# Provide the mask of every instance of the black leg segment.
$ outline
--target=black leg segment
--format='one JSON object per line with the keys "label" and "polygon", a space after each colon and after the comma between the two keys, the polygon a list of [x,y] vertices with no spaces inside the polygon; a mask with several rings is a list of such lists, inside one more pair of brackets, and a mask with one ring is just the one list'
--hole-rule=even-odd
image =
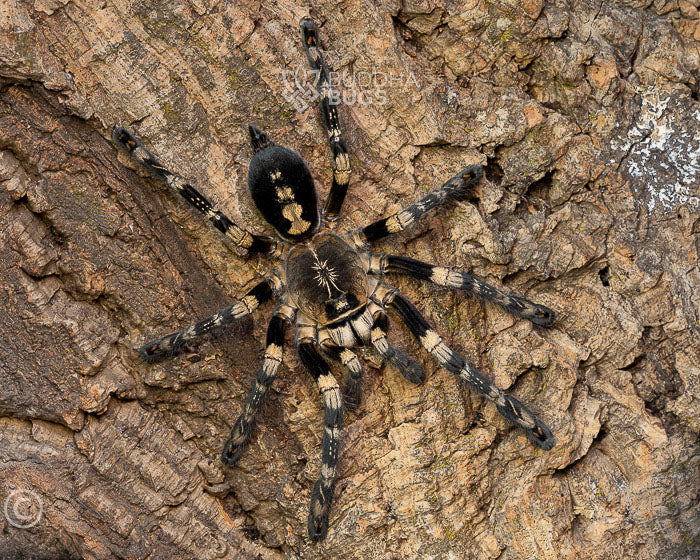
{"label": "black leg segment", "polygon": [[461,356],[448,347],[437,333],[414,306],[400,294],[396,293],[389,304],[397,313],[425,349],[433,355],[441,365],[456,375],[461,380],[495,404],[500,413],[513,423],[523,429],[530,440],[539,447],[546,450],[551,449],[556,443],[553,434],[545,424],[516,399],[500,390],[482,375]]}
{"label": "black leg segment", "polygon": [[375,222],[360,230],[364,240],[371,243],[392,234],[402,232],[416,222],[422,215],[431,210],[450,200],[457,200],[466,196],[481,179],[483,175],[483,165],[474,165],[465,169],[450,179],[439,189],[432,192],[418,202],[393,215]]}
{"label": "black leg segment", "polygon": [[316,381],[323,399],[325,412],[324,417],[324,429],[322,445],[322,460],[319,478],[315,485],[312,495],[308,524],[309,538],[315,542],[325,539],[328,528],[328,518],[333,496],[340,441],[340,433],[343,413],[342,398],[339,386],[328,365],[313,342],[303,342],[298,344],[298,352],[301,360]]}
{"label": "black leg segment", "polygon": [[275,241],[269,237],[252,234],[237,225],[225,215],[214,208],[210,201],[180,176],[168,170],[145,148],[141,144],[139,140],[123,127],[115,126],[112,135],[113,140],[153,175],[162,180],[172,189],[203,214],[216,228],[233,241],[236,246],[248,255],[259,253],[270,253],[275,247]]}
{"label": "black leg segment", "polygon": [[319,49],[317,27],[315,23],[308,19],[303,19],[301,25],[303,43],[309,63],[312,69],[318,71],[318,86],[320,95],[321,107],[327,132],[329,137],[329,144],[333,154],[333,180],[330,192],[324,208],[324,218],[330,221],[336,220],[340,212],[348,189],[350,174],[350,162],[346,144],[341,131],[337,110],[338,100],[333,98],[331,86],[328,79],[328,72]]}
{"label": "black leg segment", "polygon": [[276,376],[282,361],[285,330],[288,319],[281,314],[275,313],[271,319],[268,327],[266,345],[263,362],[257,373],[250,392],[248,400],[240,416],[232,428],[230,436],[224,447],[221,458],[222,462],[229,466],[233,466],[237,462],[250,440],[256,421],[256,416],[261,408],[266,394]]}
{"label": "black leg segment", "polygon": [[537,325],[547,327],[551,326],[555,318],[554,311],[544,306],[523,298],[510,295],[465,273],[442,267],[436,266],[406,257],[391,255],[383,255],[380,260],[381,264],[381,273],[401,273],[432,282],[440,286],[466,291],[487,301],[493,302],[512,314],[530,321]]}
{"label": "black leg segment", "polygon": [[186,344],[212,331],[252,313],[263,303],[273,298],[275,286],[273,280],[266,278],[251,289],[238,301],[211,316],[192,325],[181,331],[150,342],[137,350],[142,359],[149,362],[153,362],[176,353]]}

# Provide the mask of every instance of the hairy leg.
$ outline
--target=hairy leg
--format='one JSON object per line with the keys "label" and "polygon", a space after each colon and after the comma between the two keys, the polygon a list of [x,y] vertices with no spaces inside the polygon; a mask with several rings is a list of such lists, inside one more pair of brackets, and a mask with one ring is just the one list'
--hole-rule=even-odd
{"label": "hairy leg", "polygon": [[460,355],[447,346],[442,339],[413,305],[399,293],[394,291],[389,299],[388,303],[397,313],[425,349],[435,357],[441,365],[456,375],[461,380],[495,404],[500,413],[513,423],[523,429],[529,439],[539,447],[546,450],[551,449],[556,443],[554,436],[548,427],[515,398],[503,392],[484,377],[469,363]]}
{"label": "hairy leg", "polygon": [[180,331],[150,342],[138,349],[141,358],[149,362],[153,362],[159,359],[175,354],[186,344],[212,331],[252,313],[263,303],[273,298],[275,291],[279,288],[274,279],[265,278],[246,293],[240,300],[212,315]]}
{"label": "hairy leg", "polygon": [[328,364],[319,351],[317,344],[318,333],[316,324],[307,317],[300,314],[297,318],[296,340],[298,353],[301,361],[317,383],[324,402],[324,425],[322,445],[322,460],[319,478],[316,483],[312,494],[308,525],[309,538],[315,542],[325,539],[328,528],[328,518],[333,496],[340,441],[340,433],[343,413],[342,398],[338,383],[332,374]]}
{"label": "hairy leg", "polygon": [[465,169],[450,179],[439,189],[433,191],[418,202],[411,205],[397,213],[373,223],[359,230],[356,234],[360,245],[371,243],[390,235],[401,232],[412,225],[427,212],[441,205],[450,200],[463,198],[481,179],[483,175],[483,166],[475,165]]}
{"label": "hairy leg", "polygon": [[225,445],[221,458],[222,462],[230,466],[234,465],[243,453],[250,440],[255,424],[257,415],[261,408],[266,394],[276,376],[282,361],[285,330],[287,325],[294,318],[294,309],[284,304],[273,314],[268,327],[266,345],[263,362],[252,385],[248,400],[241,414],[232,428],[230,436]]}
{"label": "hairy leg", "polygon": [[209,201],[198,191],[180,176],[168,170],[145,148],[141,144],[139,140],[123,127],[115,126],[112,135],[114,141],[134,158],[138,163],[142,165],[153,175],[162,180],[173,190],[204,215],[214,226],[231,240],[242,251],[247,255],[272,252],[276,246],[275,242],[272,238],[253,234],[240,227],[221,212],[215,209]]}
{"label": "hairy leg", "polygon": [[538,325],[548,327],[552,325],[556,315],[551,309],[520,297],[510,295],[465,273],[443,267],[436,266],[406,257],[391,255],[370,255],[370,272],[375,274],[394,273],[406,274],[445,287],[463,290],[483,299],[495,303],[513,315],[526,319]]}
{"label": "hairy leg", "polygon": [[329,137],[329,144],[333,154],[333,180],[330,192],[324,208],[324,219],[331,221],[336,220],[341,210],[348,188],[350,175],[350,162],[345,141],[341,132],[337,109],[338,101],[333,99],[331,86],[328,79],[328,71],[318,47],[318,37],[316,24],[308,19],[304,19],[301,23],[303,42],[309,63],[312,69],[318,71],[318,85],[320,94],[321,106],[327,133]]}

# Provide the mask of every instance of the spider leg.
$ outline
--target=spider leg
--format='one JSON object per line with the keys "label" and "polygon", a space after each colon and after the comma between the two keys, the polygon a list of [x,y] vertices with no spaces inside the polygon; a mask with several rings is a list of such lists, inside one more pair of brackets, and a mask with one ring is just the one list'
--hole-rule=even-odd
{"label": "spider leg", "polygon": [[479,280],[465,273],[443,267],[433,265],[407,257],[391,255],[371,255],[369,259],[370,265],[370,272],[377,274],[394,273],[406,274],[420,279],[429,281],[440,286],[466,291],[485,300],[493,302],[512,314],[530,321],[541,326],[548,327],[552,325],[556,315],[553,310],[524,298],[514,296]]}
{"label": "spider leg", "polygon": [[392,234],[398,233],[403,231],[412,225],[427,212],[443,204],[449,200],[462,198],[481,180],[483,173],[483,165],[473,165],[463,170],[443,184],[442,187],[432,192],[416,203],[409,206],[397,213],[368,225],[354,233],[359,247],[376,241]]}
{"label": "spider leg", "polygon": [[281,286],[280,280],[274,277],[264,279],[248,291],[240,300],[212,315],[180,331],[150,342],[138,349],[141,358],[149,362],[153,362],[157,360],[174,354],[186,344],[212,331],[252,313],[263,303],[270,300]]}
{"label": "spider leg", "polygon": [[426,350],[434,356],[440,364],[496,405],[499,412],[514,424],[523,429],[530,440],[539,447],[546,450],[551,449],[555,444],[555,439],[550,429],[515,398],[503,392],[484,377],[468,362],[460,355],[447,346],[440,336],[431,327],[415,306],[397,291],[388,292],[385,302],[393,308],[412,333]]}
{"label": "spider leg", "polygon": [[294,318],[295,310],[288,305],[283,305],[273,314],[268,327],[266,345],[263,362],[252,385],[248,400],[241,414],[232,428],[230,436],[225,445],[221,457],[222,462],[229,466],[233,466],[243,453],[250,440],[256,421],[256,416],[260,410],[265,396],[276,376],[282,362],[284,339],[286,327]]}
{"label": "spider leg", "polygon": [[350,162],[346,144],[341,131],[337,110],[338,100],[333,98],[331,86],[328,79],[328,71],[318,47],[318,36],[316,24],[308,18],[301,21],[303,43],[309,63],[312,69],[318,72],[318,84],[322,109],[325,125],[329,138],[329,144],[333,154],[333,179],[331,189],[324,208],[324,219],[331,222],[336,220],[342,207],[348,188],[350,176]]}
{"label": "spider leg", "polygon": [[388,320],[387,314],[381,311],[378,315],[374,325],[372,329],[371,340],[373,346],[385,360],[391,363],[397,368],[404,378],[413,383],[420,383],[425,379],[426,375],[425,371],[419,363],[408,356],[402,351],[391,346],[387,340]]}
{"label": "spider leg", "polygon": [[355,352],[348,348],[342,348],[333,344],[329,341],[325,344],[321,341],[320,343],[323,350],[330,358],[343,364],[347,371],[347,374],[342,392],[345,406],[348,410],[353,410],[357,409],[361,401],[361,391],[363,367]]}
{"label": "spider leg", "polygon": [[340,441],[340,433],[343,413],[342,396],[338,384],[327,363],[319,351],[316,342],[317,336],[316,327],[305,318],[297,318],[297,349],[301,361],[316,381],[324,402],[324,429],[322,445],[322,460],[319,478],[316,483],[312,494],[308,525],[309,538],[315,542],[325,539],[328,527],[328,518],[333,496]]}
{"label": "spider leg", "polygon": [[258,253],[270,253],[276,248],[276,242],[270,237],[253,234],[240,227],[221,212],[214,209],[210,201],[180,176],[168,170],[143,146],[139,140],[123,127],[115,126],[112,133],[112,138],[118,145],[129,153],[138,163],[142,165],[153,175],[162,180],[190,204],[205,215],[214,226],[231,240],[235,245],[247,255],[252,255]]}

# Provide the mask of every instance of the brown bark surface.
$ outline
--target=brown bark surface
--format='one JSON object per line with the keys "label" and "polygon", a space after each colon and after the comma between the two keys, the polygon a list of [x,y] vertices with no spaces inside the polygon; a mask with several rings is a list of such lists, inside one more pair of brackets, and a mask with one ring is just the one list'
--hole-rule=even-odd
{"label": "brown bark surface", "polygon": [[[700,271],[698,267],[700,172],[700,21],[697,1],[596,2],[477,0],[442,3],[432,0],[315,2],[313,8],[288,2],[0,0],[0,498],[10,513],[0,515],[0,558],[479,559],[688,559],[700,556],[698,497],[700,410]],[[341,227],[351,230],[416,200],[468,164],[486,164],[486,177],[471,199],[434,212],[408,233],[385,241],[378,249],[455,267],[556,309],[559,317],[553,329],[541,329],[483,302],[406,279],[394,281],[425,313],[442,335],[490,378],[532,407],[552,428],[559,442],[551,452],[539,452],[489,405],[435,366],[395,321],[390,336],[420,358],[429,373],[424,385],[410,385],[392,368],[366,370],[362,406],[346,416],[337,488],[327,541],[313,546],[305,538],[309,495],[320,464],[321,402],[289,343],[283,368],[260,418],[257,434],[236,469],[224,469],[217,459],[258,367],[271,305],[185,356],[146,365],[132,351],[144,341],[174,331],[225,306],[268,266],[264,260],[244,261],[201,216],[134,165],[108,138],[113,124],[128,126],[164,162],[192,182],[230,216],[262,232],[262,222],[248,199],[245,179],[250,152],[245,125],[252,122],[306,158],[323,197],[330,184],[330,157],[317,105],[286,85],[284,72],[307,69],[297,23],[310,12],[319,23],[328,66],[371,84],[345,83],[340,114],[354,169]],[[32,528],[17,528],[18,516],[38,513],[42,516]],[[32,491],[35,502],[11,507],[20,490]]]}

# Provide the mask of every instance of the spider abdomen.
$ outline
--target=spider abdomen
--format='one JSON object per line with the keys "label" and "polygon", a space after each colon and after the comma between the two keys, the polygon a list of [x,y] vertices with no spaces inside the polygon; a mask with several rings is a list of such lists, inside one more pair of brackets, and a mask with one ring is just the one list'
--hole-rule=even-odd
{"label": "spider abdomen", "polygon": [[298,308],[321,325],[325,325],[357,313],[367,302],[367,277],[359,255],[344,239],[334,233],[324,232],[316,235],[306,244],[293,247],[286,259],[286,281],[290,296]]}
{"label": "spider abdomen", "polygon": [[317,197],[312,177],[306,164],[298,153],[284,147],[271,145],[255,153],[250,163],[248,174],[248,186],[253,201],[267,222],[271,224],[283,238],[296,242],[304,240],[314,233],[318,227],[319,217]]}

